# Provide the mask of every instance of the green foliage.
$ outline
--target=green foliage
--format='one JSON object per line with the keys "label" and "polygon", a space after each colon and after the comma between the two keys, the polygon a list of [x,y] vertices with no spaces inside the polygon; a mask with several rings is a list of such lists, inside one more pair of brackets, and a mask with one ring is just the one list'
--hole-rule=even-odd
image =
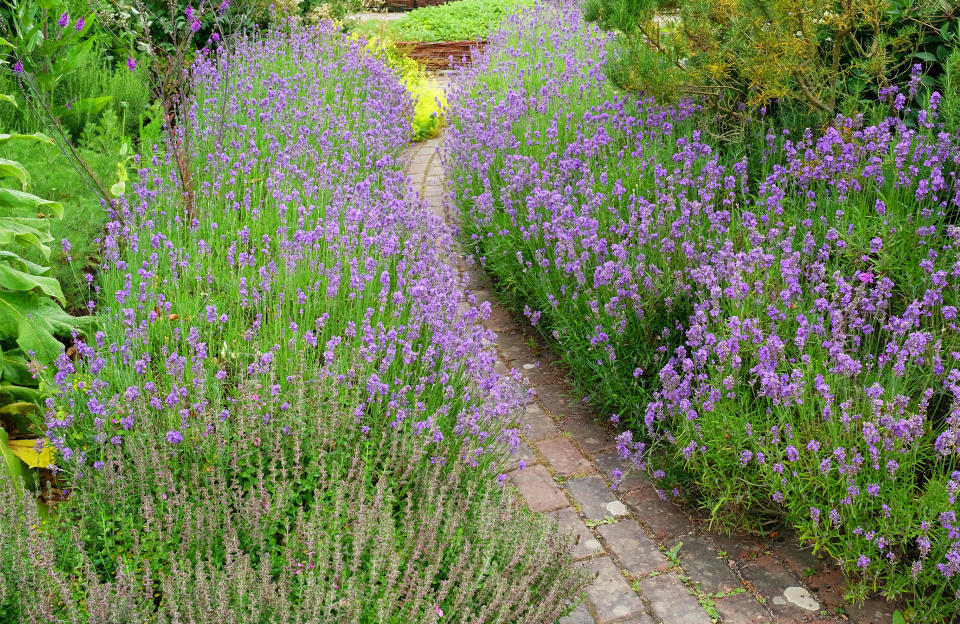
{"label": "green foliage", "polygon": [[[50,365],[64,349],[57,337],[83,332],[84,328],[90,326],[89,319],[76,319],[65,312],[60,306],[65,300],[60,284],[48,265],[32,261],[21,255],[32,250],[46,261],[50,255],[49,243],[54,240],[50,232],[50,219],[63,215],[63,206],[58,202],[43,199],[28,192],[31,187],[28,169],[15,160],[0,157],[0,207],[4,208],[0,218],[0,452],[3,456],[5,472],[18,484],[22,479],[30,487],[34,482],[28,468],[7,449],[8,431],[28,432],[28,420],[43,393],[30,362],[36,362],[41,366]],[[29,134],[0,134],[0,147],[18,144],[48,144],[53,141],[41,133]],[[11,179],[20,189],[7,187]],[[12,98],[4,97],[5,102],[14,103]]]}
{"label": "green foliage", "polygon": [[957,85],[945,81],[946,71],[957,42],[955,7],[943,0],[853,0],[841,3],[826,0],[798,3],[788,0],[687,0],[674,9],[670,4],[654,0],[586,0],[585,16],[618,33],[609,75],[624,88],[640,90],[666,104],[683,97],[697,97],[738,127],[765,113],[777,112],[802,125],[824,123],[839,111],[849,112],[883,98],[883,92],[894,86],[906,93],[914,64],[923,64],[923,86],[942,91]]}
{"label": "green foliage", "polygon": [[358,30],[364,33],[379,33],[398,41],[420,41],[427,42],[457,40],[481,40],[487,37],[491,25],[495,26],[509,15],[533,4],[532,0],[459,0],[442,5],[419,8],[407,13],[400,20],[385,22],[368,21],[360,24]]}
{"label": "green foliage", "polygon": [[[36,386],[36,382],[24,375],[25,355],[49,365],[64,348],[56,336],[68,336],[73,332],[82,333],[87,321],[71,317],[60,306],[65,300],[59,281],[51,275],[50,267],[20,255],[32,249],[40,254],[43,260],[49,260],[50,250],[48,244],[54,240],[50,232],[50,218],[63,216],[63,206],[59,202],[43,199],[24,190],[30,188],[27,170],[18,161],[0,158],[0,207],[4,208],[0,221],[0,364],[0,380],[17,385]],[[51,139],[41,134],[26,135],[0,134],[0,145],[5,146],[14,142],[51,143]],[[7,187],[7,182],[12,177],[20,189]],[[15,393],[8,391],[8,399],[15,399]]]}
{"label": "green foliage", "polygon": [[7,62],[13,67],[15,72],[31,79],[46,102],[61,82],[80,67],[93,49],[94,40],[90,32],[94,22],[93,14],[75,16],[74,20],[60,27],[54,18],[62,12],[66,14],[65,5],[57,1],[39,2],[32,0],[3,0],[10,12],[9,37],[6,41],[6,52],[13,54]]}

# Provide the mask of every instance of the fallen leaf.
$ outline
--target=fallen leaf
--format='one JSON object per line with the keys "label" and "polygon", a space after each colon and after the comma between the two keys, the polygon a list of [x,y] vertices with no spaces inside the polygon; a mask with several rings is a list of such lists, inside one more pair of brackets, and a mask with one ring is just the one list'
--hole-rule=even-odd
{"label": "fallen leaf", "polygon": [[13,454],[25,463],[30,468],[36,468],[45,467],[53,464],[55,450],[52,444],[47,440],[43,438],[43,445],[39,454],[35,449],[37,442],[37,438],[31,439],[19,439],[7,441],[7,446]]}

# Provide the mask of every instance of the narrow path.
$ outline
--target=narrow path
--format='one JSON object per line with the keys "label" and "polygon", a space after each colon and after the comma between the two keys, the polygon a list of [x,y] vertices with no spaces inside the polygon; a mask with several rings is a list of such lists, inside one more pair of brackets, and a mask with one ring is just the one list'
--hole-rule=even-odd
{"label": "narrow path", "polygon": [[[469,287],[479,301],[489,301],[494,309],[485,326],[497,333],[496,347],[503,370],[518,369],[537,394],[524,416],[524,442],[511,463],[509,475],[532,510],[557,518],[561,532],[573,531],[580,537],[573,556],[585,567],[598,575],[586,591],[586,600],[559,624],[708,624],[719,621],[731,624],[824,624],[851,621],[857,624],[888,624],[892,619],[892,608],[880,600],[869,601],[861,608],[845,607],[846,616],[839,616],[833,607],[843,604],[843,577],[836,568],[800,549],[792,535],[785,531],[773,539],[760,540],[748,535],[730,537],[709,531],[703,518],[692,518],[670,502],[661,500],[646,477],[633,471],[616,453],[613,430],[596,423],[593,417],[576,399],[553,355],[525,321],[519,322],[495,299],[485,274],[460,257],[460,267],[469,274]],[[445,178],[439,155],[442,137],[410,147],[407,172],[413,187],[428,201],[431,212],[444,216],[453,227],[457,223],[454,209],[445,207]],[[625,475],[618,490],[611,490],[611,473],[619,468]]]}

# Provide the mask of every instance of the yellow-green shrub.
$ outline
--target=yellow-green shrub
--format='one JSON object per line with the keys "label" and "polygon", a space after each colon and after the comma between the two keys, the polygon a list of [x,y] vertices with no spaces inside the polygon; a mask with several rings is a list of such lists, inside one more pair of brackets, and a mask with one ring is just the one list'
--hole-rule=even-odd
{"label": "yellow-green shrub", "polygon": [[426,72],[422,65],[404,54],[388,37],[370,37],[366,43],[366,48],[370,53],[382,56],[387,62],[389,67],[395,72],[414,100],[414,111],[411,121],[414,141],[422,141],[437,136],[445,123],[442,111],[446,106],[446,100],[443,92]]}

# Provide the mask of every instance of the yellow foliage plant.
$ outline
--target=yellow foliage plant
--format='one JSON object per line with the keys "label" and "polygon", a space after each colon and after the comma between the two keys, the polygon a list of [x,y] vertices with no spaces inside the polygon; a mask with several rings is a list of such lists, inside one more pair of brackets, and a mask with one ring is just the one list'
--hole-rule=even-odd
{"label": "yellow foliage plant", "polygon": [[[437,136],[445,124],[443,112],[446,107],[446,100],[443,91],[420,63],[408,57],[387,37],[373,36],[366,40],[365,47],[370,54],[383,58],[398,77],[400,81],[406,88],[414,102],[413,112],[411,120],[412,130],[412,140],[423,141]],[[359,34],[351,35],[359,39]]]}

